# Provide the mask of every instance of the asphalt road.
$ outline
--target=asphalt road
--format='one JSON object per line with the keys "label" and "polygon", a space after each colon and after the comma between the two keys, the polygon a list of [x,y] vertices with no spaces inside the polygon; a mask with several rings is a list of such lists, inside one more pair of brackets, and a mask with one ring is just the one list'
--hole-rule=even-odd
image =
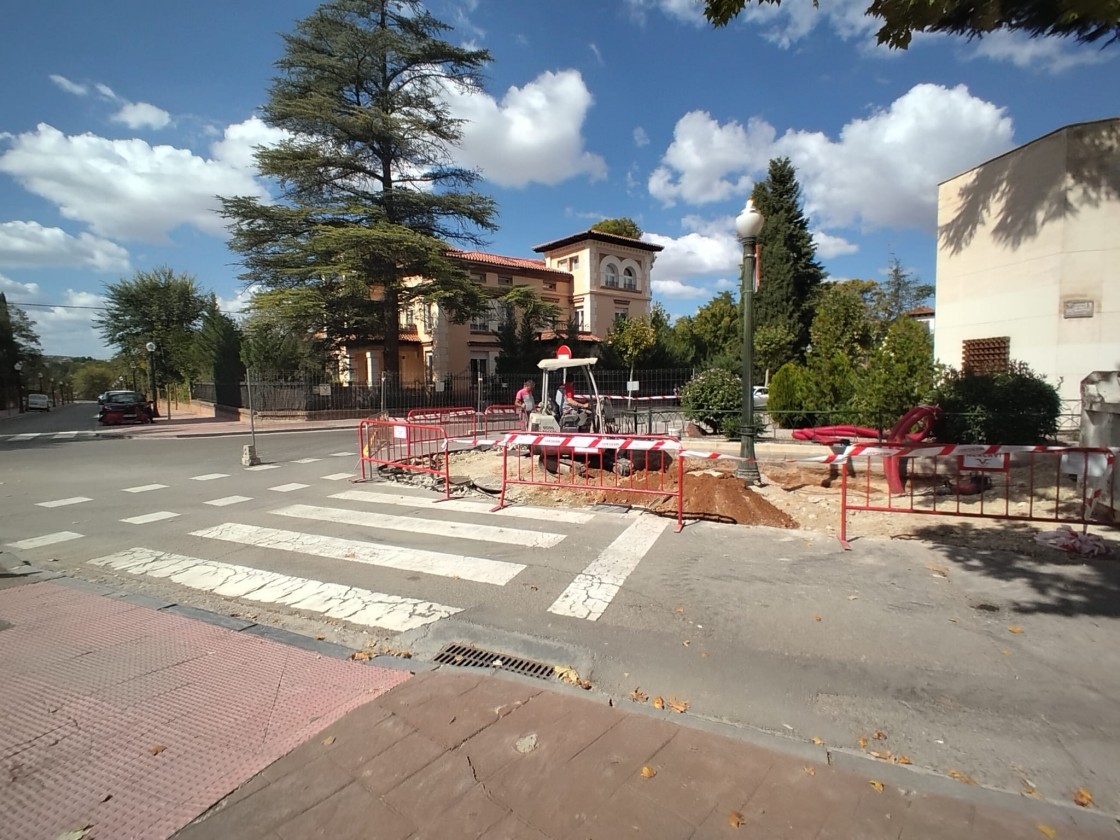
{"label": "asphalt road", "polygon": [[228,614],[250,616],[358,648],[373,640],[428,660],[452,641],[571,667],[622,703],[633,690],[688,702],[688,715],[725,721],[782,737],[899,757],[944,775],[954,771],[985,785],[1018,792],[1028,785],[1048,799],[1066,803],[1080,786],[1092,790],[1099,809],[1120,815],[1120,628],[1115,563],[1051,564],[1004,554],[913,542],[858,540],[847,553],[831,538],[810,532],[696,523],[675,535],[671,520],[608,511],[511,509],[491,514],[487,498],[435,504],[438,494],[411,484],[357,483],[353,431],[275,433],[257,436],[264,469],[245,469],[239,461],[247,436],[155,439],[57,434],[91,429],[88,405],[0,423],[0,564],[25,562]]}

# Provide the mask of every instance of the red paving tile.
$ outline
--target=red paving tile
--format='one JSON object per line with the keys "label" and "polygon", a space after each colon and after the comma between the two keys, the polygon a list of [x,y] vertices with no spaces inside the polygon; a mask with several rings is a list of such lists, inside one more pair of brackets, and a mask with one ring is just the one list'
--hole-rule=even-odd
{"label": "red paving tile", "polygon": [[331,658],[83,590],[45,582],[0,590],[0,615],[13,625],[0,634],[0,799],[0,839],[13,840],[52,838],[73,827],[92,824],[91,838],[166,838],[226,794],[344,714],[408,679],[409,674]]}

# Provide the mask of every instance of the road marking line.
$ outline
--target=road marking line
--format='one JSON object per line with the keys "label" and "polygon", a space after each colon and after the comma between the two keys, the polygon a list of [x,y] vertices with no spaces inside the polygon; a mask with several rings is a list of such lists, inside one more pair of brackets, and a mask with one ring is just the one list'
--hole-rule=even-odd
{"label": "road marking line", "polygon": [[62,531],[7,544],[8,546],[14,548],[22,550],[38,548],[83,537],[83,535],[78,533],[66,531]]}
{"label": "road marking line", "polygon": [[79,433],[76,431],[71,431],[67,432],[61,432],[54,435],[52,439],[58,440],[74,439]]}
{"label": "road marking line", "polygon": [[271,491],[282,492],[290,492],[301,489],[307,488],[310,485],[298,483],[290,483],[282,485],[276,486],[269,488]]}
{"label": "road marking line", "polygon": [[133,574],[167,578],[181,585],[227,597],[244,599],[260,603],[281,604],[360,624],[401,632],[417,628],[459,613],[461,609],[432,602],[375,592],[370,590],[258,570],[253,568],[139,548],[90,560],[91,564],[123,571]]}
{"label": "road marking line", "polygon": [[205,504],[213,506],[222,507],[239,503],[252,500],[252,497],[246,497],[237,495],[233,495],[204,502]]}
{"label": "road marking line", "polygon": [[274,469],[279,468],[280,465],[276,464],[262,464],[254,466],[246,467],[244,471],[261,471]]}
{"label": "road marking line", "polygon": [[129,524],[146,524],[178,517],[180,514],[168,511],[160,511],[151,513],[123,519],[119,521]]}
{"label": "road marking line", "polygon": [[125,488],[122,492],[135,493],[139,493],[152,491],[160,489],[164,489],[168,487],[168,485],[160,484],[150,484],[148,485],[138,486],[130,488]]}
{"label": "road marking line", "polygon": [[516,505],[494,512],[490,503],[478,503],[460,500],[449,500],[445,501],[422,497],[357,490],[351,490],[332,495],[328,498],[411,507],[434,507],[439,510],[448,510],[503,517],[512,517],[539,520],[543,519],[578,524],[585,524],[595,519],[595,514],[561,509],[533,507]]}
{"label": "road marking line", "polygon": [[200,481],[207,481],[230,477],[229,474],[211,473],[213,474],[207,474],[191,477],[191,480]]}
{"label": "road marking line", "polygon": [[291,463],[303,464],[316,462],[322,460],[321,458],[309,457],[295,460]]}
{"label": "road marking line", "polygon": [[460,522],[435,520],[298,504],[270,511],[270,513],[282,516],[348,524],[358,526],[473,540],[502,543],[533,548],[548,548],[556,545],[566,538],[564,534],[541,532]]}
{"label": "road marking line", "polygon": [[626,580],[672,520],[643,514],[601,553],[568,587],[548,609],[552,613],[595,621],[603,614]]}
{"label": "road marking line", "polygon": [[233,523],[225,523],[216,527],[192,532],[192,536],[228,541],[242,545],[296,552],[321,557],[498,585],[504,585],[524,569],[524,565],[475,557],[456,555],[418,549],[408,549],[367,542]]}
{"label": "road marking line", "polygon": [[334,481],[345,479],[353,477],[353,473],[334,473],[334,474],[323,476],[320,479]]}
{"label": "road marking line", "polygon": [[336,453],[332,453],[327,457],[356,457],[355,452],[337,452]]}
{"label": "road marking line", "polygon": [[40,436],[40,433],[24,433],[22,434],[17,434],[10,437],[9,440],[13,442],[21,442],[31,440]]}
{"label": "road marking line", "polygon": [[92,501],[92,499],[87,497],[73,497],[69,498],[39,503],[37,503],[37,506],[48,508],[60,507]]}

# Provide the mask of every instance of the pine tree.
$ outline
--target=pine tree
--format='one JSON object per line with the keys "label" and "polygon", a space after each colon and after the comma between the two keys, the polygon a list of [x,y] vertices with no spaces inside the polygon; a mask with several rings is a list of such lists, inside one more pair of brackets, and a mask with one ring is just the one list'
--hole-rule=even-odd
{"label": "pine tree", "polygon": [[[793,336],[791,358],[802,358],[809,343],[816,294],[825,273],[815,256],[815,248],[802,207],[801,189],[796,179],[796,171],[788,157],[770,160],[767,178],[755,185],[752,195],[753,203],[765,219],[758,241],[759,253],[759,288],[754,300],[755,330],[780,334],[787,332]],[[769,366],[776,368],[789,359],[772,359]]]}
{"label": "pine tree", "polygon": [[385,371],[398,373],[400,312],[416,299],[437,302],[453,321],[461,322],[483,309],[487,301],[459,264],[448,255],[448,240],[479,246],[479,232],[493,229],[493,199],[472,191],[478,174],[453,165],[449,151],[461,138],[460,122],[451,118],[441,93],[445,88],[475,89],[490,53],[458,47],[439,37],[450,28],[426,12],[415,0],[332,0],[298,23],[294,34],[285,36],[285,52],[263,113],[268,125],[285,130],[291,138],[276,147],[259,149],[256,159],[262,174],[276,179],[281,188],[281,204],[265,204],[252,197],[222,198],[224,216],[231,221],[232,248],[243,256],[246,279],[275,290],[297,290],[313,284],[323,299],[331,298],[334,285],[358,277],[368,293],[322,323],[336,341],[384,339]]}

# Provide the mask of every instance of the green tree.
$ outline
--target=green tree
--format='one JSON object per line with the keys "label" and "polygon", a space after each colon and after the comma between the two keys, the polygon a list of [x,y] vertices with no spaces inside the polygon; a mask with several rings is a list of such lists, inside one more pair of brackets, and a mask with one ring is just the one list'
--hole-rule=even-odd
{"label": "green tree", "polygon": [[449,253],[448,240],[480,245],[479,231],[495,229],[493,199],[472,191],[479,175],[453,165],[449,151],[461,138],[460,120],[452,119],[440,91],[448,88],[477,89],[481,70],[490,60],[489,52],[455,46],[440,37],[450,28],[426,12],[416,0],[332,0],[298,23],[294,34],[285,36],[285,52],[262,114],[267,124],[285,130],[290,138],[276,147],[257,150],[259,171],[280,184],[282,204],[265,204],[249,196],[222,198],[223,214],[231,223],[231,247],[241,255],[247,270],[243,277],[273,290],[325,285],[320,298],[327,298],[335,278],[355,278],[367,287],[366,295],[352,300],[343,321],[361,340],[384,340],[384,370],[399,373],[399,330],[402,310],[418,299],[438,304],[454,322],[462,322],[488,305],[484,295]]}
{"label": "green tree", "polygon": [[[967,0],[938,0],[916,3],[911,0],[872,0],[864,14],[884,21],[877,34],[878,43],[906,50],[915,32],[939,32],[978,37],[1001,30],[1026,32],[1030,37],[1048,36],[1071,37],[1082,43],[1093,43],[1103,40],[1106,45],[1120,40],[1120,6],[1113,2],[1102,3],[1097,0],[986,0],[978,3]],[[705,0],[705,16],[716,27],[724,26],[741,13],[748,0]],[[759,0],[759,5],[766,3],[780,4],[781,0]]]}
{"label": "green tree", "polygon": [[686,356],[686,362],[698,367],[711,367],[718,361],[723,368],[734,369],[739,356],[740,334],[740,308],[730,291],[722,291],[706,304],[698,308],[695,315],[677,318],[673,328],[676,339]]}
{"label": "green tree", "polygon": [[1052,441],[1057,432],[1058,421],[1062,408],[1057,389],[1023,363],[1011,362],[1008,370],[996,373],[963,373],[952,368],[946,368],[936,386],[935,401],[943,410],[934,432],[938,441],[949,443],[981,444],[1036,445]]}
{"label": "green tree", "polygon": [[[16,404],[22,383],[26,383],[39,367],[41,358],[40,339],[34,328],[34,324],[24,311],[17,306],[8,304],[5,294],[0,291],[0,408],[7,408],[8,404]],[[18,363],[20,370],[15,369]]]}
{"label": "green tree", "polygon": [[591,226],[591,230],[594,230],[619,236],[635,239],[641,239],[643,231],[633,220],[627,217],[605,219]]}
{"label": "green tree", "polygon": [[145,348],[148,341],[156,344],[155,358],[157,383],[180,381],[191,371],[194,334],[210,299],[200,291],[193,275],[176,273],[166,266],[149,271],[139,271],[130,279],[123,279],[106,287],[107,308],[104,314],[93,320],[107,344],[118,348],[120,354],[146,368],[149,356]]}
{"label": "green tree", "polygon": [[554,325],[559,317],[559,307],[555,304],[544,302],[534,290],[528,287],[516,286],[497,299],[503,312],[496,331],[500,350],[495,366],[497,373],[519,373],[535,369],[545,352],[539,338],[541,331]]}
{"label": "green tree", "polygon": [[904,270],[898,257],[892,253],[889,259],[887,278],[878,284],[875,296],[874,315],[882,324],[887,325],[926,302],[935,293],[934,285],[923,283],[913,274]]}
{"label": "green tree", "polygon": [[[111,389],[121,378],[120,372],[113,363],[99,360],[91,360],[77,366],[74,370],[70,379],[75,399],[92,400],[105,391]],[[131,380],[127,380],[129,389],[134,386]]]}
{"label": "green tree", "polygon": [[852,364],[861,365],[866,361],[875,337],[875,326],[863,291],[865,284],[859,280],[825,284],[819,297],[817,308],[810,330],[813,354],[828,356],[838,353],[846,355]]}
{"label": "green tree", "polygon": [[195,376],[198,380],[214,382],[215,388],[215,402],[220,405],[238,405],[240,400],[240,384],[244,378],[245,368],[241,358],[241,331],[236,322],[218,309],[217,302],[213,295],[194,341]]}
{"label": "green tree", "polygon": [[794,355],[796,338],[789,324],[776,321],[758,326],[754,329],[754,358],[756,369],[753,373],[766,381],[769,373],[778,369]]}
{"label": "green tree", "polygon": [[924,325],[910,319],[902,318],[891,324],[883,341],[873,352],[868,364],[858,372],[855,392],[851,403],[857,414],[856,421],[888,430],[909,410],[930,400],[934,391],[936,377],[932,341],[928,330]]}
{"label": "green tree", "polygon": [[788,157],[770,160],[767,178],[755,185],[752,195],[754,205],[766,219],[758,238],[760,278],[759,288],[754,298],[755,330],[772,325],[793,335],[792,354],[789,358],[769,360],[772,368],[788,360],[802,357],[809,342],[809,331],[813,316],[816,294],[824,276],[824,271],[815,256],[815,248],[802,207],[801,188],[796,179],[796,171]]}
{"label": "green tree", "polygon": [[607,344],[612,347],[629,369],[629,380],[633,380],[635,364],[641,359],[655,346],[657,339],[657,332],[648,315],[635,318],[621,318],[615,321],[607,338]]}
{"label": "green tree", "polygon": [[240,358],[245,368],[251,370],[255,379],[270,381],[297,379],[307,376],[321,376],[326,364],[326,360],[320,348],[316,347],[305,332],[294,330],[287,325],[262,316],[250,316],[243,325],[240,349]]}
{"label": "green tree", "polygon": [[646,353],[643,360],[643,365],[651,369],[667,369],[685,367],[689,362],[687,354],[678,342],[669,313],[660,302],[654,302],[649,309],[648,320],[654,332],[655,340],[653,345]]}
{"label": "green tree", "polygon": [[681,392],[681,407],[683,415],[707,428],[711,432],[717,432],[736,438],[743,410],[741,379],[738,375],[725,369],[713,368],[701,372],[686,383]]}

